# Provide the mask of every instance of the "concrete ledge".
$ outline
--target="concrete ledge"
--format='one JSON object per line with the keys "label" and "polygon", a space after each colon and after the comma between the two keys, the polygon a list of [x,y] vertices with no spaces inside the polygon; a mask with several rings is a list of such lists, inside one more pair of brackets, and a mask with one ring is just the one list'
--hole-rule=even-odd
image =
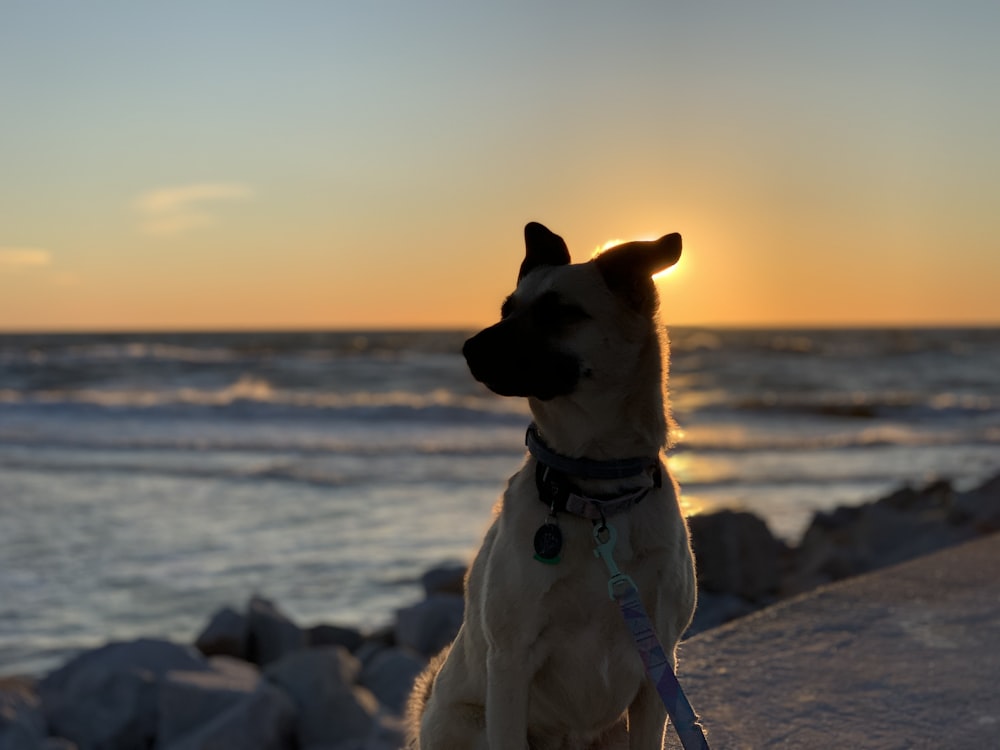
{"label": "concrete ledge", "polygon": [[[887,569],[833,584],[694,637],[681,646],[680,676],[683,687],[705,724],[713,750],[761,748],[894,748],[970,748],[1000,749],[1000,535],[994,535]],[[676,737],[668,732],[668,748],[679,748]]]}

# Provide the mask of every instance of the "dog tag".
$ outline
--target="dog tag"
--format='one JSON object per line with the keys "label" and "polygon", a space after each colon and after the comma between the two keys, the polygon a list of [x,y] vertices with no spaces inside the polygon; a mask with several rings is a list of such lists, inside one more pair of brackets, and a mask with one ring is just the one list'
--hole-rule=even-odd
{"label": "dog tag", "polygon": [[534,538],[535,559],[546,564],[557,564],[560,560],[560,554],[563,542],[561,530],[555,522],[547,520],[537,531]]}

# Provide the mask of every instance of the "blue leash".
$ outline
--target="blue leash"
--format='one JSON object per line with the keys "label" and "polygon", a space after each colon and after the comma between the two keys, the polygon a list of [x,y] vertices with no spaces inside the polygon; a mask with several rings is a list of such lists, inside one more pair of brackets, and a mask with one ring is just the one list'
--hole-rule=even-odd
{"label": "blue leash", "polygon": [[609,596],[618,603],[623,617],[636,645],[648,675],[653,682],[685,750],[710,750],[704,732],[692,707],[682,689],[652,626],[651,620],[644,608],[633,580],[619,570],[613,558],[613,552],[617,538],[616,528],[606,523],[594,526],[594,537],[597,544],[595,555],[603,559],[610,573],[608,588]]}

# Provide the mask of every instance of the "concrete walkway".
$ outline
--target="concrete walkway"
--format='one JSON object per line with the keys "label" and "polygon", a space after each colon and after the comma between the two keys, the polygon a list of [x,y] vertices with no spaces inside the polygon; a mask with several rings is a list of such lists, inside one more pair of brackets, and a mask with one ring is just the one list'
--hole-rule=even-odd
{"label": "concrete walkway", "polygon": [[[679,674],[683,687],[708,730],[712,750],[755,748],[828,748],[970,750],[1000,750],[1000,535],[995,535],[894,567],[825,587],[691,639],[682,646]],[[675,735],[668,734],[670,748],[679,747]]]}

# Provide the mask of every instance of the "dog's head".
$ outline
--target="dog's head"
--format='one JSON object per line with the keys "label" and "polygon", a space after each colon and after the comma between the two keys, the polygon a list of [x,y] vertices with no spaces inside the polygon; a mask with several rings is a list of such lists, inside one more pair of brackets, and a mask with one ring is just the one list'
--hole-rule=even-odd
{"label": "dog's head", "polygon": [[675,264],[681,255],[681,235],[670,234],[653,241],[630,242],[608,249],[589,262],[572,265],[564,239],[534,221],[525,227],[526,254],[519,271],[517,287],[501,306],[501,321],[470,338],[462,349],[473,376],[499,395],[535,398],[545,402],[590,387],[598,389],[614,387],[630,375],[640,350],[654,331],[658,298],[651,276]]}

